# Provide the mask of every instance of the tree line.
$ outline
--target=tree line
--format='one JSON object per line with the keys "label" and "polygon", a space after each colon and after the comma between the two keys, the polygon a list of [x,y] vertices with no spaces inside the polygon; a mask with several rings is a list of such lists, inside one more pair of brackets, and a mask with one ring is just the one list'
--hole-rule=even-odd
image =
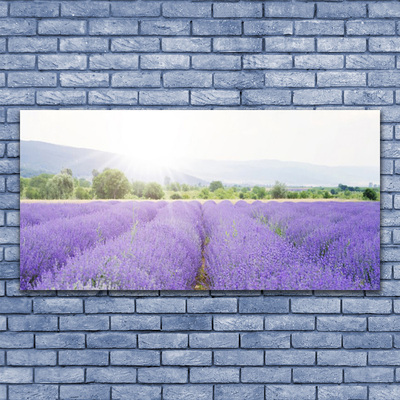
{"label": "tree line", "polygon": [[369,188],[351,187],[341,184],[334,188],[313,187],[296,191],[287,187],[284,183],[278,181],[270,188],[257,185],[253,186],[225,185],[219,180],[213,181],[208,185],[191,185],[171,181],[170,177],[165,177],[163,186],[156,182],[129,181],[123,172],[116,169],[107,168],[100,172],[96,170],[92,170],[92,182],[86,179],[74,177],[71,169],[65,168],[57,174],[43,174],[30,178],[21,178],[21,198],[30,199],[77,199],[81,200],[102,199],[170,199],[174,200],[183,199],[248,199],[252,200],[275,199],[305,199],[309,198],[316,199],[320,198],[329,199],[338,198],[364,200],[379,200],[379,191]]}

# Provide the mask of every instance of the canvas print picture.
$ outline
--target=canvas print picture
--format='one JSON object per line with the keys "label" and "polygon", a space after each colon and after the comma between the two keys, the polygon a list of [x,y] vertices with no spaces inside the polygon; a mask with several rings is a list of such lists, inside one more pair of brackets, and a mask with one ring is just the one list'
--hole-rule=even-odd
{"label": "canvas print picture", "polygon": [[379,111],[231,110],[29,110],[21,112],[20,288],[24,290],[378,290],[380,286],[380,141]]}

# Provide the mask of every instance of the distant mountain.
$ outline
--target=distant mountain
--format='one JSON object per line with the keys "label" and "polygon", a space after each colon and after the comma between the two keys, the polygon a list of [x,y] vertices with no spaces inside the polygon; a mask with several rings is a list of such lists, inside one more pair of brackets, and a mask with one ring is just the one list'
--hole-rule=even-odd
{"label": "distant mountain", "polygon": [[317,165],[300,162],[292,162],[273,160],[231,161],[209,160],[205,161],[197,160],[188,160],[182,163],[181,170],[188,174],[194,174],[208,181],[218,179],[227,184],[236,184],[263,185],[274,184],[276,180],[286,183],[287,185],[324,186],[336,186],[340,183],[352,186],[366,186],[371,182],[379,185],[380,177],[380,171],[379,167],[356,167],[346,166],[334,167]]}
{"label": "distant mountain", "polygon": [[331,167],[299,162],[290,162],[275,160],[230,161],[181,159],[177,161],[177,167],[169,169],[148,164],[135,160],[135,155],[127,156],[94,150],[57,145],[35,141],[21,141],[21,176],[26,177],[34,176],[43,173],[58,173],[63,168],[71,168],[75,176],[91,179],[93,168],[102,171],[105,167],[121,169],[130,180],[155,181],[163,184],[165,176],[170,177],[172,181],[194,185],[199,184],[207,184],[213,180],[221,180],[225,184],[254,185],[271,185],[277,180],[293,186],[336,186],[340,183],[352,186],[367,186],[370,182],[379,183],[379,167]]}
{"label": "distant mountain", "polygon": [[101,172],[105,168],[115,168],[123,171],[129,180],[139,180],[147,182],[154,181],[163,184],[166,176],[170,177],[172,181],[193,185],[202,184],[207,184],[208,182],[180,171],[165,168],[152,165],[144,165],[142,161],[136,161],[134,156],[128,156],[88,149],[57,145],[38,141],[25,141],[21,140],[21,158],[20,165],[22,177],[30,177],[45,173],[55,174],[60,172],[64,168],[70,168],[73,172],[74,176],[80,178],[92,179],[92,170],[96,169]]}

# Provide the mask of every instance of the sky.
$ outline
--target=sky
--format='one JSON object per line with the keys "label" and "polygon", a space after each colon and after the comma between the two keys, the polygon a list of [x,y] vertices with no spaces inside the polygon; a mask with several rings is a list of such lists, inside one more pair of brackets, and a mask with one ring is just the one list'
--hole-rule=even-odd
{"label": "sky", "polygon": [[135,157],[152,162],[173,167],[176,160],[184,158],[206,160],[228,160],[239,161],[269,159],[274,160],[304,162],[328,166],[380,166],[380,143],[379,110],[163,110],[23,110],[21,114],[21,140],[36,140],[60,145],[92,149],[122,154],[136,154]]}

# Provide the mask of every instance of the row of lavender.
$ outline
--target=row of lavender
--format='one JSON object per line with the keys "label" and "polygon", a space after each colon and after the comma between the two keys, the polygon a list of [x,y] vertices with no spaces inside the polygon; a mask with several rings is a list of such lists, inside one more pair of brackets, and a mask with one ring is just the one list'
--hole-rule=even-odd
{"label": "row of lavender", "polygon": [[350,202],[346,203],[330,202],[296,203],[256,202],[250,205],[244,202],[233,204],[226,202],[218,204],[208,202],[203,206],[205,226],[210,237],[210,241],[205,252],[206,269],[214,289],[317,290],[378,290],[380,286],[380,212],[379,203],[367,202]]}
{"label": "row of lavender", "polygon": [[198,202],[95,202],[79,204],[21,204],[21,289],[55,289],[72,290],[76,289],[145,290],[159,289],[172,290],[193,289],[196,285],[196,277],[203,275],[203,285],[212,289],[278,289],[282,290],[309,289],[379,289],[379,203],[252,203],[239,202],[234,205],[228,201],[219,204],[209,201],[202,205]]}

